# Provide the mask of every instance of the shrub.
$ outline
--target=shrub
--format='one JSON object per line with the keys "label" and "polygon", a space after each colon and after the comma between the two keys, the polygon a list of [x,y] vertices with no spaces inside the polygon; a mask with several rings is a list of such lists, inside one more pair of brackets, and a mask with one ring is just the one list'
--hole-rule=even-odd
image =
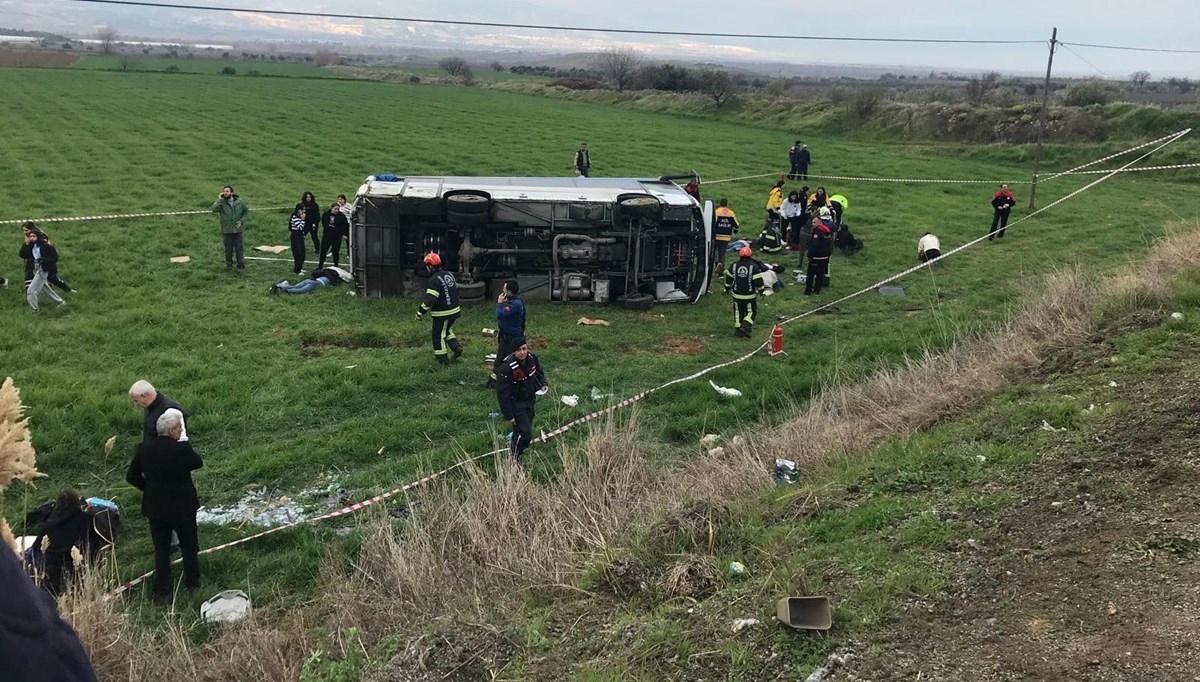
{"label": "shrub", "polygon": [[262,76],[261,72],[256,69],[252,69],[246,72],[247,77],[248,76]]}
{"label": "shrub", "polygon": [[220,73],[224,75],[236,75],[237,71],[233,66],[226,66],[222,68]]}
{"label": "shrub", "polygon": [[590,90],[601,89],[604,87],[602,83],[593,79],[581,78],[559,78],[549,83],[550,86],[561,87],[572,90]]}
{"label": "shrub", "polygon": [[180,67],[175,64],[168,64],[164,69],[165,72],[170,73],[176,73],[180,72]]}
{"label": "shrub", "polygon": [[411,75],[408,80],[409,84],[410,83],[416,84],[421,82],[421,80],[419,76],[415,75]]}
{"label": "shrub", "polygon": [[1121,89],[1114,84],[1099,80],[1090,80],[1073,84],[1067,88],[1064,98],[1064,104],[1068,106],[1083,106],[1107,104],[1116,100],[1122,93]]}

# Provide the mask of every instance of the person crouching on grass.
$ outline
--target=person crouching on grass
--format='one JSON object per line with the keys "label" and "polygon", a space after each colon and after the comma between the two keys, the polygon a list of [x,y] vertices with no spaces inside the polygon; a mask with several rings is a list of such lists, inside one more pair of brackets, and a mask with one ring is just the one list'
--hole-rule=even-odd
{"label": "person crouching on grass", "polygon": [[545,393],[548,388],[543,368],[536,355],[530,352],[526,338],[522,336],[512,340],[516,350],[496,363],[497,384],[496,388],[500,411],[504,418],[512,424],[513,434],[510,451],[519,462],[522,455],[532,443],[532,421],[535,415],[535,402],[537,396]]}
{"label": "person crouching on grass", "polygon": [[940,242],[937,236],[927,231],[920,239],[917,246],[917,256],[919,261],[923,263],[933,261],[941,257]]}
{"label": "person crouching on grass", "polygon": [[158,436],[154,441],[140,443],[126,473],[127,482],[142,492],[141,512],[148,520],[154,548],[155,571],[153,581],[153,590],[156,601],[165,604],[170,603],[172,590],[170,558],[172,532],[177,533],[182,556],[184,587],[189,590],[199,587],[198,540],[196,513],[200,505],[191,472],[202,467],[203,463],[189,441],[180,440],[183,428],[182,413],[171,407],[160,416],[156,425]]}

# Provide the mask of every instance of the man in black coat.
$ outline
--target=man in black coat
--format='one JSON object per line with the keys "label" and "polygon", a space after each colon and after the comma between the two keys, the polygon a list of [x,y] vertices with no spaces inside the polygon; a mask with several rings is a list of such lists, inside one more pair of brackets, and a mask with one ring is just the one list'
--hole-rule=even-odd
{"label": "man in black coat", "polygon": [[513,426],[513,435],[510,450],[518,460],[532,442],[532,420],[535,414],[535,398],[546,391],[547,385],[542,366],[536,355],[530,352],[525,337],[521,336],[513,340],[514,352],[502,359],[497,360],[495,367],[497,377],[496,390],[501,413]]}
{"label": "man in black coat", "polygon": [[[168,396],[157,392],[153,385],[144,380],[138,380],[130,387],[129,396],[133,403],[144,410],[143,435],[143,442],[150,442],[158,438],[157,421],[167,409],[173,408],[185,414],[182,408],[175,400]],[[184,424],[181,440],[187,442],[186,426]]]}
{"label": "man in black coat", "polygon": [[81,682],[94,681],[96,677],[85,652],[76,634],[68,624],[60,618],[53,601],[46,593],[38,589],[23,569],[15,554],[0,543],[0,623],[0,663],[3,667],[3,679],[26,682]]}
{"label": "man in black coat", "polygon": [[171,598],[170,548],[172,531],[178,535],[182,558],[185,589],[193,589],[199,586],[198,543],[196,512],[199,507],[198,496],[190,473],[204,466],[202,461],[189,442],[180,440],[183,426],[182,412],[173,408],[165,411],[156,424],[158,438],[139,445],[127,471],[126,481],[143,493],[141,512],[148,519],[154,548],[155,566],[153,589],[157,600],[166,604]]}

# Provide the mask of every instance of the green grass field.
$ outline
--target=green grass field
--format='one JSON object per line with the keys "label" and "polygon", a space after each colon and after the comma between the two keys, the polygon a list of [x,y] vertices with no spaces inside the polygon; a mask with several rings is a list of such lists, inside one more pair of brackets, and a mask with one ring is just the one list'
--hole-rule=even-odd
{"label": "green grass field", "polygon": [[111,55],[107,56],[85,56],[76,63],[73,68],[91,70],[140,72],[164,72],[173,66],[182,74],[197,74],[218,75],[227,67],[234,67],[237,76],[254,75],[299,78],[340,78],[339,74],[320,66],[304,63],[267,62],[253,60],[197,58],[177,58],[157,56]]}
{"label": "green grass field", "polygon": [[[416,301],[355,299],[343,287],[293,299],[270,297],[268,286],[288,275],[290,259],[252,261],[244,274],[225,273],[215,217],[197,216],[44,225],[62,252],[61,275],[79,289],[64,308],[29,312],[17,285],[0,297],[0,365],[22,390],[44,473],[36,491],[9,491],[4,515],[16,522],[27,504],[69,486],[118,500],[127,513],[120,554],[122,575],[138,575],[150,566],[149,540],[123,469],[140,434],[141,415],[125,397],[132,380],[146,377],[191,413],[188,427],[207,466],[195,477],[203,502],[229,503],[255,487],[287,494],[337,478],[357,499],[418,477],[494,444],[494,395],[478,388],[481,357],[494,349],[478,330],[496,325],[489,306],[468,311],[457,325],[468,355],[450,370],[436,367],[427,346],[428,324],[412,321]],[[577,143],[588,141],[596,175],[649,176],[697,169],[707,180],[776,171],[797,131],[782,131],[471,88],[351,81],[50,70],[5,69],[0,82],[13,106],[0,113],[0,158],[11,198],[0,219],[208,208],[224,183],[232,182],[251,207],[290,206],[308,189],[322,202],[355,190],[367,174],[567,175]],[[1012,230],[1002,244],[986,245],[904,282],[906,298],[867,296],[788,328],[786,358],[758,358],[711,375],[718,384],[742,389],[746,398],[721,401],[703,381],[655,395],[643,405],[643,431],[666,451],[707,433],[748,430],[786,418],[811,392],[998,323],[1049,268],[1073,265],[1100,273],[1139,256],[1170,220],[1200,214],[1195,186],[1144,176],[1118,179]],[[579,408],[543,401],[536,426],[547,430],[588,411],[591,386],[622,397],[732,357],[751,345],[732,336],[729,301],[713,294],[696,306],[658,306],[647,315],[587,306],[530,305],[529,333],[546,339],[542,354],[555,392],[582,396]],[[913,264],[917,237],[934,230],[948,249],[987,231],[991,185],[829,184],[851,200],[846,218],[867,248],[853,259],[834,257],[830,300]],[[960,147],[880,145],[807,136],[819,172],[827,174],[1018,179],[1029,175],[1022,149],[967,153]],[[304,597],[330,534],[327,527],[284,533],[203,559],[206,589],[250,588],[263,603]],[[727,195],[746,228],[757,232],[770,178],[705,187],[708,197]],[[757,339],[763,341],[775,316],[802,312],[814,304],[793,286],[763,302]],[[247,225],[247,245],[287,243],[285,213],[259,210]],[[0,275],[20,280],[18,227],[2,226],[11,254],[0,262]],[[1061,148],[1048,161],[1052,170],[1103,154],[1098,150]],[[1038,192],[1044,204],[1085,184],[1075,178],[1046,184]],[[205,526],[202,546],[250,533],[247,529]],[[700,340],[696,357],[666,351],[668,336]],[[609,319],[611,328],[575,326],[580,315]],[[115,434],[118,448],[106,461],[100,446]],[[554,456],[544,447],[534,462],[548,463]],[[186,265],[168,263],[176,255],[191,255]]]}

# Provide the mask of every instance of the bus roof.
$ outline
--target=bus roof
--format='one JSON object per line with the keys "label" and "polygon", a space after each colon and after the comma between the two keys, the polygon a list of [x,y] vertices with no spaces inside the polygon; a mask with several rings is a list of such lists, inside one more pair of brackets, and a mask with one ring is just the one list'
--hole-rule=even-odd
{"label": "bus roof", "polygon": [[642,193],[654,196],[666,205],[683,206],[695,205],[695,200],[672,181],[625,178],[547,177],[513,177],[423,176],[401,177],[393,181],[381,181],[370,175],[358,191],[358,196],[427,199],[439,198],[452,191],[467,190],[485,192],[495,201],[614,202],[620,194]]}

